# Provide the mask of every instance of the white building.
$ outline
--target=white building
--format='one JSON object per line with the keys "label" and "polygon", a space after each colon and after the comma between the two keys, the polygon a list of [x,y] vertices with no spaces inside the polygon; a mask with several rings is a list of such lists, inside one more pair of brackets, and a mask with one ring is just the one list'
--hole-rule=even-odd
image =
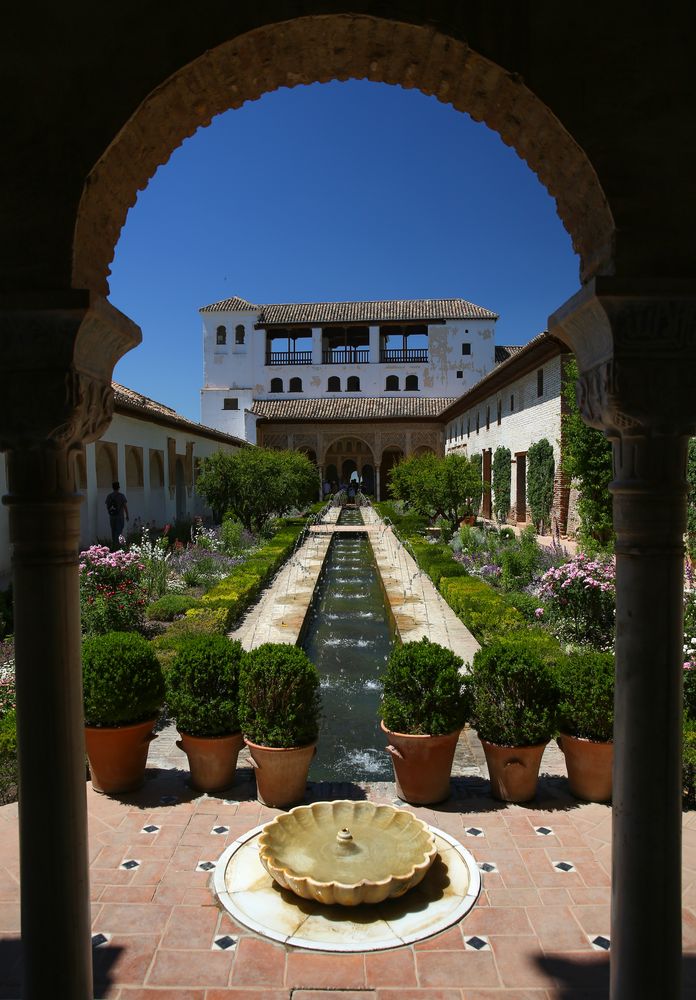
{"label": "white building", "polygon": [[433,397],[446,398],[458,397],[493,369],[496,314],[462,299],[393,300],[326,303],[255,305],[235,296],[203,307],[204,386],[201,392],[201,419],[204,424],[256,443],[254,404],[258,400]]}
{"label": "white building", "polygon": [[[131,529],[136,522],[161,527],[168,522],[211,513],[195,490],[196,468],[201,459],[219,451],[235,451],[247,445],[244,441],[189,420],[170,408],[113,382],[114,395],[114,415],[110,426],[101,439],[88,445],[75,456],[77,489],[82,493],[80,545],[84,549],[98,540],[110,542],[110,524],[105,505],[106,495],[112,491],[112,482],[117,480],[127,498]],[[7,506],[0,506],[0,585],[4,585],[10,574],[10,553]],[[7,493],[6,458],[0,454],[0,495]]]}
{"label": "white building", "polygon": [[[512,454],[511,519],[523,524],[528,518],[526,492],[526,455],[531,445],[545,437],[553,447],[556,471],[553,516],[560,532],[567,531],[569,489],[560,472],[562,445],[562,416],[565,404],[562,393],[567,363],[572,356],[565,345],[545,331],[521,347],[499,348],[497,366],[471,389],[449,406],[439,417],[445,424],[445,452],[457,451],[472,456],[481,453],[483,481],[490,484],[493,454],[499,446],[508,448]],[[491,494],[488,490],[484,495],[482,514],[491,517]]]}

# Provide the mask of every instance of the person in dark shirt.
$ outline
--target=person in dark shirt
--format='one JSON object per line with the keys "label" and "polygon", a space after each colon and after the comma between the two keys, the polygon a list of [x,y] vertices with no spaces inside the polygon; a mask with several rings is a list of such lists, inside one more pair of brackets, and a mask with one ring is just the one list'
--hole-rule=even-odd
{"label": "person in dark shirt", "polygon": [[122,534],[125,526],[125,521],[129,519],[127,500],[124,494],[120,492],[120,485],[118,481],[113,481],[112,486],[113,492],[106,497],[105,503],[109,517],[112,537],[112,550],[119,548],[119,538]]}

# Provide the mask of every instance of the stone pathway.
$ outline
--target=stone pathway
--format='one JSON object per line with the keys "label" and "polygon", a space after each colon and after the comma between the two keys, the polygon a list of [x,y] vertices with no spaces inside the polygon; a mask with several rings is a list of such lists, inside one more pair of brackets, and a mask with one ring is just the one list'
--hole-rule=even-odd
{"label": "stone pathway", "polygon": [[[387,952],[335,955],[293,949],[265,940],[233,922],[219,907],[211,890],[209,867],[234,839],[275,814],[253,799],[253,784],[242,769],[239,783],[222,799],[193,793],[182,771],[149,769],[144,788],[122,800],[98,795],[87,785],[96,997],[112,1000],[331,1000],[381,1000],[599,1000],[608,996],[611,810],[608,806],[578,803],[568,795],[563,779],[544,779],[537,800],[525,806],[504,805],[489,798],[481,779],[454,779],[452,799],[436,807],[412,809],[424,820],[456,837],[470,850],[482,870],[483,890],[476,906],[459,924],[429,939]],[[21,965],[17,805],[0,807],[0,998],[21,996]],[[696,948],[696,813],[684,815],[684,929],[686,998],[696,998],[693,955]],[[395,798],[393,784],[309,786],[309,798],[360,797],[389,802]]]}

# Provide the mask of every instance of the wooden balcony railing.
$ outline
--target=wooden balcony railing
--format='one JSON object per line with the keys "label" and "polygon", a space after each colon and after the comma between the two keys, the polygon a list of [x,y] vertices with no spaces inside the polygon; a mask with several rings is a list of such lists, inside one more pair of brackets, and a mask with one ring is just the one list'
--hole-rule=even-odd
{"label": "wooden balcony railing", "polygon": [[307,351],[281,352],[267,352],[266,357],[266,366],[296,365],[308,365],[312,363],[312,350]]}
{"label": "wooden balcony railing", "polygon": [[380,352],[380,363],[399,362],[409,362],[428,363],[428,348],[419,348],[417,349],[382,349]]}
{"label": "wooden balcony railing", "polygon": [[352,364],[369,363],[370,359],[369,354],[369,348],[339,348],[323,352],[323,364]]}

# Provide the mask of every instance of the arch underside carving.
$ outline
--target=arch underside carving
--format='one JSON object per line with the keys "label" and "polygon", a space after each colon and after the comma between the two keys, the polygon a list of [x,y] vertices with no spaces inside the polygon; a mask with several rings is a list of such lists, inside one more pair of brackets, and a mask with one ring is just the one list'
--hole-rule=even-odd
{"label": "arch underside carving", "polygon": [[440,33],[433,28],[358,15],[340,14],[304,17],[258,28],[209,50],[164,81],[140,105],[90,172],[80,201],[73,247],[73,286],[108,293],[109,265],[128,211],[159,165],[167,161],[172,151],[215,116],[275,89],[338,79],[357,78],[418,89],[488,125],[525,160],[555,200],[560,217],[581,259],[582,276],[611,271],[614,225],[609,206],[588,157],[545,104],[514,73],[510,73],[452,37]]}

